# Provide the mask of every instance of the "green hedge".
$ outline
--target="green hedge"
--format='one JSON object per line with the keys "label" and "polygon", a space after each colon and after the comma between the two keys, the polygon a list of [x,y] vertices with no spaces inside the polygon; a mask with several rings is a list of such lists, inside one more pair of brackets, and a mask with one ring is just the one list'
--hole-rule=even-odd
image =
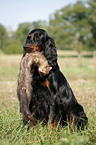
{"label": "green hedge", "polygon": [[14,41],[10,42],[9,42],[6,44],[3,50],[4,53],[7,54],[21,54],[23,51],[23,47],[21,43],[17,40]]}

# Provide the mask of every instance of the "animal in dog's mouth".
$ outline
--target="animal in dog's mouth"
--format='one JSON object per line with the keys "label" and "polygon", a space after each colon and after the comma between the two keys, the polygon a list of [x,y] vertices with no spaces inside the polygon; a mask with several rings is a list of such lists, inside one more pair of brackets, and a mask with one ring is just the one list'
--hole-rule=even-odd
{"label": "animal in dog's mouth", "polygon": [[[18,98],[20,102],[20,110],[23,116],[23,119],[27,121],[31,121],[30,122],[31,125],[35,125],[37,121],[37,119],[35,117],[34,113],[35,112],[31,113],[30,108],[29,108],[32,97],[31,94],[32,96],[32,91],[34,91],[34,85],[32,85],[34,81],[34,75],[36,66],[38,70],[38,74],[37,77],[38,75],[37,81],[38,79],[38,84],[42,86],[43,88],[43,86],[49,89],[49,82],[46,78],[44,79],[45,76],[50,72],[51,68],[48,64],[48,62],[44,56],[39,52],[35,51],[34,53],[27,53],[25,57],[24,56],[22,60],[21,61],[20,68],[20,72],[18,78],[18,86],[17,90],[18,94]],[[34,102],[34,107],[36,107],[35,104],[37,102]],[[37,91],[39,90],[37,87]]]}

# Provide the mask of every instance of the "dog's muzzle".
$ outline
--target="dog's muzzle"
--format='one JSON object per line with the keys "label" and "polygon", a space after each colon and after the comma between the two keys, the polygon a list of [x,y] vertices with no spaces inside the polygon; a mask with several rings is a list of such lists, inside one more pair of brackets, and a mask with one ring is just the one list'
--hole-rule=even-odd
{"label": "dog's muzzle", "polygon": [[27,50],[31,47],[30,46],[29,44],[25,44],[23,48],[26,50]]}

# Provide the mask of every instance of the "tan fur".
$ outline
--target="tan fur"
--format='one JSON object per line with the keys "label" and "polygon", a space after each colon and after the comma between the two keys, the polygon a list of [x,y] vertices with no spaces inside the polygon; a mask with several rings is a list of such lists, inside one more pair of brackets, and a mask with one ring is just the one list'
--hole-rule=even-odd
{"label": "tan fur", "polygon": [[49,72],[51,69],[49,66],[47,61],[45,57],[39,52],[34,52],[29,54],[29,53],[26,54],[21,61],[21,67],[18,79],[18,84],[17,93],[20,103],[20,108],[22,115],[23,113],[23,118],[27,121],[31,120],[31,124],[34,125],[35,125],[36,120],[35,119],[31,113],[29,109],[30,99],[31,101],[31,95],[32,89],[33,89],[31,84],[32,80],[32,72],[31,68],[32,64],[36,64],[39,68],[39,73],[43,75],[41,76],[44,76],[49,73]]}

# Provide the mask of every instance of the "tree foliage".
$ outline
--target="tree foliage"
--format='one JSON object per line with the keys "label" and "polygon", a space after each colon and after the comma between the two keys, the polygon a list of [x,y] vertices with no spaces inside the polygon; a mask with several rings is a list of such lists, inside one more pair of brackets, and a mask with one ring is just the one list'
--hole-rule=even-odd
{"label": "tree foliage", "polygon": [[[37,21],[30,23],[23,23],[19,24],[18,29],[14,32],[12,36],[8,38],[8,35],[6,30],[1,24],[0,27],[0,49],[4,50],[6,52],[5,50],[8,50],[14,46],[14,50],[13,52],[16,53],[20,53],[21,51],[17,49],[24,45],[25,41],[26,41],[26,37],[31,30],[37,28],[42,28],[46,30],[51,37],[53,37],[56,42],[57,48],[60,49],[74,49],[78,51],[79,52],[83,50],[96,50],[96,0],[85,0],[87,1],[79,0],[81,1],[77,1],[75,4],[71,5],[67,5],[66,7],[62,7],[61,9],[56,11],[55,13],[50,15],[49,20],[49,24],[44,21]],[[15,43],[14,45],[11,43]],[[16,49],[16,45],[18,48]],[[7,40],[7,42],[4,41]],[[18,50],[18,51],[14,51],[17,50]]]}
{"label": "tree foliage", "polygon": [[4,26],[0,24],[0,48],[2,51],[7,40],[8,36],[7,32]]}
{"label": "tree foliage", "polygon": [[70,48],[73,49],[77,49],[78,51],[92,49],[90,50],[95,49],[95,45],[96,45],[94,40],[96,39],[96,6],[96,2],[90,0],[90,1],[85,2],[83,1],[78,1],[73,5],[69,5],[57,11],[52,15],[51,14],[50,21],[49,31],[51,32],[50,34],[55,38],[58,48],[66,49]]}

